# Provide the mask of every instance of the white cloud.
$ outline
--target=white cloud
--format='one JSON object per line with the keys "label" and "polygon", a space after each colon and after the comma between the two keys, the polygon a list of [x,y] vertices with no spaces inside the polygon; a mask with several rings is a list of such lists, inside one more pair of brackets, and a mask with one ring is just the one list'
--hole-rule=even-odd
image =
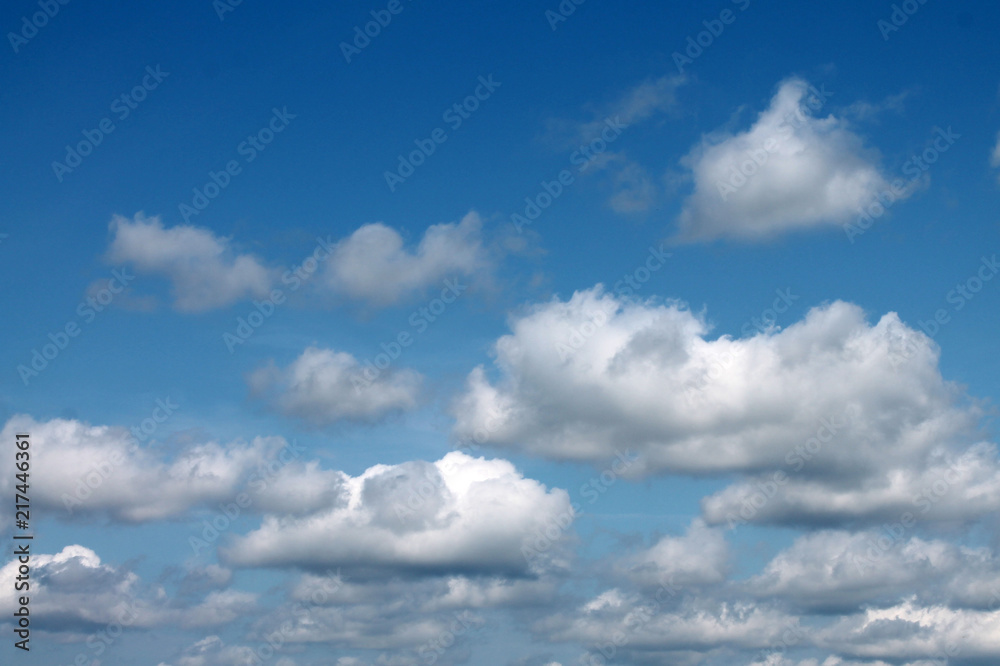
{"label": "white cloud", "polygon": [[831,656],[821,661],[815,658],[802,660],[789,659],[777,653],[772,653],[762,660],[755,660],[750,666],[942,666],[942,662],[938,660],[922,660],[897,664],[893,664],[880,660],[871,661],[867,660],[861,662],[852,660],[846,661],[836,656]]}
{"label": "white cloud", "polygon": [[[659,654],[662,661],[670,663],[661,653],[690,650],[700,652],[729,648],[741,650],[755,650],[769,647],[780,642],[782,634],[791,627],[799,631],[797,619],[770,608],[746,602],[719,602],[688,597],[676,608],[666,606],[654,597],[624,594],[617,590],[610,590],[570,613],[558,613],[537,624],[536,630],[547,632],[552,640],[563,642],[576,642],[591,646],[616,645],[619,657],[632,657],[633,663],[644,661],[640,655]],[[702,663],[700,658],[690,663]]]}
{"label": "white cloud", "polygon": [[542,605],[551,602],[556,592],[556,585],[554,581],[543,577],[538,579],[510,579],[493,577],[473,578],[462,576],[452,576],[443,581],[447,590],[424,607],[429,610],[476,609],[517,606]]}
{"label": "white cloud", "polygon": [[[974,517],[1000,506],[1000,469],[993,446],[969,441],[982,413],[977,406],[964,404],[960,390],[939,375],[937,347],[930,338],[902,324],[893,312],[870,325],[859,307],[839,301],[809,310],[804,319],[782,330],[775,328],[736,339],[726,336],[710,339],[706,322],[676,302],[658,306],[617,299],[597,288],[536,306],[511,320],[512,334],[499,338],[495,347],[498,380],[491,381],[481,366],[470,373],[467,390],[454,404],[456,438],[517,449],[554,459],[602,464],[629,446],[640,455],[627,474],[688,473],[698,475],[736,472],[751,475],[781,471],[787,480],[781,490],[788,501],[771,501],[745,519],[784,522],[896,519],[906,507],[919,517],[954,519]],[[757,478],[707,498],[703,507],[710,523],[726,522],[728,511],[738,511]],[[954,492],[925,503],[914,503],[914,496],[947,474]]]}
{"label": "white cloud", "polygon": [[248,477],[248,492],[253,503],[251,508],[261,512],[294,516],[307,514],[344,503],[344,482],[348,477],[341,471],[322,469],[317,461],[303,462],[297,459],[286,463],[279,458],[272,461],[281,467],[273,474],[267,469],[258,468],[257,477]]}
{"label": "white cloud", "polygon": [[995,660],[1000,656],[1000,610],[985,611],[953,609],[942,606],[921,606],[911,599],[889,608],[867,610],[857,615],[840,619],[816,634],[816,644],[847,656],[868,659],[930,659]]}
{"label": "white cloud", "polygon": [[[94,551],[81,545],[69,545],[57,554],[33,553],[31,559],[32,592],[30,609],[33,616],[46,617],[45,630],[79,636],[115,625],[137,628],[145,628],[169,625],[191,628],[223,625],[256,611],[256,594],[227,589],[211,590],[200,599],[188,604],[171,598],[160,584],[144,584],[138,575],[126,569],[103,563]],[[13,560],[0,569],[0,609],[6,619],[12,617],[17,597],[14,586],[19,564],[17,560]]]}
{"label": "white cloud", "polygon": [[305,574],[292,588],[287,602],[256,624],[255,633],[265,636],[284,624],[284,638],[289,643],[321,642],[345,648],[380,650],[392,650],[392,656],[399,659],[413,659],[413,663],[425,663],[432,646],[468,641],[483,624],[484,612],[493,609],[548,605],[554,593],[554,583],[544,580],[514,580],[490,577],[404,578],[370,581],[349,581],[335,574],[323,576]]}
{"label": "white cloud", "polygon": [[392,466],[378,465],[344,482],[346,504],[298,518],[266,516],[261,526],[220,551],[227,562],[240,566],[299,566],[308,568],[341,567],[358,575],[382,575],[393,572],[441,575],[449,573],[527,575],[545,562],[543,558],[529,560],[521,551],[564,516],[572,518],[567,492],[558,489],[548,490],[540,483],[522,476],[509,461],[474,458],[454,451],[435,463],[411,462]]}
{"label": "white cloud", "polygon": [[800,536],[791,546],[774,557],[759,574],[749,580],[748,589],[758,597],[778,597],[792,602],[798,607],[820,612],[849,612],[859,610],[862,605],[889,607],[914,594],[925,604],[940,603],[984,609],[1000,604],[1000,566],[988,549],[972,549],[937,540],[928,541],[911,536],[909,529],[893,528],[852,533],[844,531],[821,531]]}
{"label": "white cloud", "polygon": [[[32,502],[49,514],[69,520],[82,515],[106,516],[112,520],[134,523],[182,518],[199,509],[217,510],[218,503],[230,503],[244,491],[252,501],[247,511],[302,513],[329,507],[340,502],[341,473],[319,469],[317,463],[302,461],[302,448],[279,437],[259,437],[248,443],[238,441],[223,445],[213,442],[191,444],[166,456],[164,449],[145,447],[123,427],[93,426],[76,420],[56,419],[40,423],[23,414],[10,418],[0,435],[12,439],[16,432],[31,432],[32,450],[48,462],[31,470]],[[13,457],[0,460],[0,495],[12,498],[15,487]]]}
{"label": "white cloud", "polygon": [[[711,588],[699,587],[706,578],[698,573],[684,581],[684,573],[700,570],[693,557],[702,541],[708,559],[723,562],[717,533],[695,522],[685,537],[669,537],[638,559],[657,559],[663,568],[673,566],[680,574],[673,582],[661,576],[631,578],[631,589],[610,588],[578,604],[573,611],[553,610],[532,629],[554,642],[571,642],[587,646],[591,654],[630,663],[678,663],[709,666],[736,663],[770,666],[932,666],[951,656],[949,663],[982,663],[1000,656],[1000,583],[1000,565],[990,549],[965,547],[942,541],[930,541],[887,529],[862,532],[824,531],[803,535],[766,565],[761,573],[745,581],[725,581],[710,576]],[[611,566],[619,571],[633,569],[637,556],[623,556]],[[818,649],[830,656],[816,659]]]}
{"label": "white cloud", "polygon": [[449,277],[474,275],[489,270],[490,262],[481,240],[481,218],[474,212],[470,212],[457,224],[440,224],[429,227],[417,247],[411,251],[405,247],[400,233],[380,223],[364,225],[336,245],[320,278],[327,288],[338,294],[379,306],[390,305],[440,282]]}
{"label": "white cloud", "polygon": [[[679,302],[660,305],[629,302],[606,293],[599,287],[575,293],[567,302],[556,300],[535,306],[511,321],[512,334],[501,337],[494,346],[500,379],[492,384],[481,367],[470,374],[468,390],[455,405],[457,437],[523,449],[552,458],[597,463],[613,458],[618,447],[636,448],[642,458],[630,469],[653,473],[670,471],[698,473],[743,471],[787,465],[786,455],[815,434],[824,419],[837,419],[853,406],[854,422],[841,424],[840,443],[848,432],[878,440],[879,446],[827,446],[820,454],[830,474],[861,470],[888,460],[918,457],[963,426],[971,426],[973,415],[953,406],[953,389],[937,371],[937,349],[928,337],[901,324],[892,312],[871,327],[859,307],[840,301],[812,309],[803,320],[783,330],[774,329],[737,339],[727,336],[708,338],[709,325]],[[893,355],[899,343],[912,350],[910,358],[898,363]]]}
{"label": "white cloud", "polygon": [[[174,666],[243,666],[250,664],[267,662],[273,653],[272,644],[264,643],[255,646],[237,645],[227,645],[218,635],[210,635],[185,648],[174,662]],[[296,662],[288,657],[281,657],[274,660],[274,666],[295,666]],[[171,666],[162,662],[157,666]]]}
{"label": "white cloud", "polygon": [[[232,570],[215,564],[209,564],[204,566],[192,566],[183,571],[183,575],[179,583],[179,595],[188,596],[195,591],[199,593],[209,589],[219,589],[227,587],[232,580]],[[175,575],[180,572],[172,569],[171,573]]]}
{"label": "white cloud", "polygon": [[327,425],[341,420],[360,421],[374,421],[389,413],[410,410],[417,406],[422,377],[412,370],[384,372],[365,367],[353,356],[345,352],[309,347],[288,368],[278,369],[273,363],[257,370],[248,377],[248,383],[255,394],[265,397],[272,407],[284,414],[303,419],[315,425]]}
{"label": "white cloud", "polygon": [[850,128],[846,121],[831,114],[821,118],[812,112],[825,101],[811,92],[805,81],[793,78],[783,82],[768,107],[748,130],[736,134],[720,131],[708,136],[685,157],[683,163],[693,174],[694,191],[686,200],[679,219],[679,237],[687,241],[708,240],[720,237],[756,239],[795,229],[842,223],[856,214],[858,208],[890,187],[878,167],[878,157]]}
{"label": "white cloud", "polygon": [[[781,488],[779,501],[762,502],[755,498],[770,475],[737,483],[702,500],[703,515],[710,524],[737,522],[790,525],[833,525],[907,521],[964,523],[1000,510],[1000,461],[995,443],[980,442],[960,451],[932,450],[923,457],[908,462],[885,460],[881,477],[874,473],[879,463],[874,458],[869,462],[871,472],[867,476],[844,480],[813,478],[814,474],[791,477]],[[930,432],[945,442],[947,431],[938,433]],[[877,455],[878,448],[865,447],[871,455]]]}
{"label": "white cloud", "polygon": [[651,547],[639,553],[622,559],[617,567],[630,578],[645,588],[671,584],[683,586],[719,583],[725,581],[729,563],[729,549],[721,530],[709,528],[700,520],[695,520],[684,536],[665,536]]}
{"label": "white cloud", "polygon": [[[39,423],[28,416],[18,415],[8,420],[0,434],[12,440],[16,432],[31,432],[32,451],[48,462],[31,470],[32,502],[52,514],[67,517],[84,513],[105,513],[111,518],[128,522],[145,522],[179,517],[194,508],[232,500],[255,470],[268,463],[288,445],[282,438],[256,438],[249,444],[239,442],[223,445],[212,442],[195,444],[175,453],[170,461],[165,460],[161,451],[144,447],[124,427],[94,426],[75,420],[57,419]],[[0,461],[0,488],[5,496],[13,496],[14,474],[13,457]]]}
{"label": "white cloud", "polygon": [[[377,307],[390,306],[447,279],[488,274],[493,263],[482,241],[482,221],[476,212],[469,212],[459,223],[431,225],[415,248],[406,248],[399,232],[380,223],[364,225],[336,244],[324,243],[330,252],[321,246],[314,255],[320,268],[316,288]],[[231,239],[217,236],[208,229],[191,226],[165,228],[158,217],[145,218],[140,212],[133,221],[116,215],[109,224],[113,237],[106,254],[107,262],[132,265],[138,273],[162,276],[171,282],[175,309],[186,312],[202,312],[252,298],[266,298],[276,284],[280,271],[269,267],[252,255],[238,253]],[[127,305],[149,309],[149,301],[129,296]]]}
{"label": "white cloud", "polygon": [[132,220],[119,216],[113,217],[110,227],[113,237],[106,256],[109,262],[130,264],[141,274],[160,275],[171,280],[176,309],[188,312],[198,312],[226,306],[232,303],[252,297],[263,297],[268,294],[274,275],[253,255],[236,253],[230,239],[217,236],[207,229],[190,226],[178,226],[165,229],[158,217],[146,218],[140,213]]}

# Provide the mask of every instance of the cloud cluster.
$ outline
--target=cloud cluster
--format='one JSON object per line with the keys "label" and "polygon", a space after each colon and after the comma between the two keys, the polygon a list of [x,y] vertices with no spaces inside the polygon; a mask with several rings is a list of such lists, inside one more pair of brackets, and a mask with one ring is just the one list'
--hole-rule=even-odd
{"label": "cloud cluster", "polygon": [[[259,662],[264,662],[266,657],[272,653],[267,650],[272,650],[270,644],[265,643],[255,646],[226,644],[218,635],[210,635],[185,648],[175,660],[173,665],[162,662],[157,666],[242,666]],[[274,662],[274,666],[295,666],[297,662],[287,657],[279,657]],[[342,666],[338,660],[337,666]]]}
{"label": "cloud cluster", "polygon": [[[12,441],[16,432],[30,432],[33,455],[45,460],[45,464],[34,466],[31,475],[32,504],[55,516],[105,515],[112,520],[134,523],[180,518],[198,507],[210,507],[220,502],[229,501],[250,483],[271,478],[266,470],[288,445],[282,438],[255,438],[251,443],[237,442],[226,444],[211,442],[192,444],[177,453],[168,461],[162,451],[141,446],[135,436],[123,427],[90,425],[76,420],[60,419],[39,422],[27,416],[17,415],[8,420],[0,434]],[[13,456],[0,460],[0,490],[4,497],[12,497],[15,483]]]}
{"label": "cloud cluster", "polygon": [[[556,613],[538,625],[535,631],[544,631],[555,641],[580,643],[592,647],[592,655],[610,654],[627,660],[668,663],[686,653],[711,653],[728,650],[751,652],[765,649],[778,642],[789,627],[798,628],[797,619],[773,608],[745,601],[735,602],[697,599],[690,597],[672,604],[654,596],[645,597],[613,588],[570,612]],[[690,654],[683,663],[697,664],[706,662],[704,656],[694,660]]]}
{"label": "cloud cluster", "polygon": [[[126,568],[103,563],[94,551],[81,545],[69,545],[56,554],[35,553],[31,558],[32,591],[29,596],[31,615],[45,618],[46,630],[80,636],[104,629],[113,624],[125,627],[146,628],[169,626],[195,628],[224,625],[253,613],[257,608],[257,595],[225,588],[227,580],[218,581],[194,600],[171,598],[162,585],[145,583],[134,573]],[[14,560],[0,568],[0,608],[7,619],[16,608],[15,578],[18,574],[18,562]],[[214,580],[211,576],[202,576],[203,582]]]}
{"label": "cloud cluster", "polygon": [[[898,519],[903,511],[940,520],[973,518],[1000,507],[1000,466],[993,444],[970,442],[982,412],[939,374],[937,347],[929,337],[905,325],[891,312],[872,325],[858,306],[838,301],[813,308],[799,321],[782,330],[773,327],[741,338],[708,336],[708,324],[680,303],[637,303],[607,294],[599,287],[532,307],[511,321],[511,332],[495,344],[497,379],[491,382],[482,366],[470,373],[467,388],[454,404],[455,437],[551,458],[601,464],[628,446],[640,455],[628,474],[746,474],[747,480],[707,498],[702,506],[710,523],[724,522],[734,512],[746,522],[799,523]],[[785,496],[745,511],[744,503],[762,485],[779,485],[765,494]]]}
{"label": "cloud cluster", "polygon": [[[40,508],[60,505],[58,492],[96,460],[115,460],[111,472],[74,511],[95,513],[130,522],[177,518],[230,501],[242,491],[253,497],[252,513],[267,513],[262,526],[224,553],[237,565],[324,568],[331,564],[351,574],[350,582],[338,582],[320,604],[312,600],[316,590],[331,583],[322,576],[307,574],[289,593],[289,601],[261,618],[254,633],[241,644],[228,644],[215,636],[205,637],[168,661],[176,666],[243,663],[280,630],[281,644],[322,642],[365,650],[382,650],[384,658],[374,663],[423,663],[428,650],[458,626],[462,634],[479,629],[482,610],[542,606],[552,601],[556,583],[544,570],[545,558],[525,557],[524,545],[573,517],[567,494],[522,477],[507,461],[478,459],[454,452],[436,463],[411,462],[393,466],[377,466],[356,477],[320,468],[316,462],[277,461],[278,469],[266,470],[283,441],[260,439],[251,444],[190,446],[169,463],[142,447],[132,449],[125,430],[57,419],[45,423],[15,416],[3,432],[31,431],[33,453],[48,462],[32,474],[32,498]],[[221,628],[259,614],[255,594],[229,589],[233,573],[213,563],[182,574],[163,575],[157,585],[144,584],[132,571],[103,563],[92,549],[70,545],[57,555],[33,554],[32,575],[44,583],[34,594],[32,612],[46,618],[46,628],[78,642],[116,622],[132,628],[174,626],[184,629]],[[12,608],[16,561],[0,570],[0,608]],[[162,582],[176,582],[177,594],[169,595]],[[442,664],[465,653],[456,648]],[[252,478],[263,461],[263,476]]]}
{"label": "cloud cluster", "polygon": [[[605,589],[567,611],[554,610],[533,629],[553,641],[586,644],[590,655],[632,663],[678,663],[701,665],[751,663],[758,666],[885,666],[889,663],[916,666],[945,663],[984,663],[1000,655],[1000,564],[990,548],[963,546],[936,539],[925,539],[893,526],[861,531],[823,530],[803,534],[769,561],[760,572],[744,580],[729,579],[719,567],[728,549],[720,531],[695,522],[684,537],[668,537],[638,554],[622,556],[612,565],[625,584]],[[700,565],[694,557],[700,546],[714,564]],[[645,575],[641,564],[656,561],[655,575]]]}
{"label": "cloud cluster", "polygon": [[[165,461],[155,449],[131,446],[125,430],[61,419],[41,423],[20,415],[6,423],[3,435],[30,430],[33,455],[47,462],[32,473],[32,502],[51,511],[62,502],[59,492],[102,459],[115,462],[74,511],[133,523],[198,516],[245,493],[252,499],[248,514],[265,514],[258,529],[232,539],[219,556],[234,566],[296,568],[319,572],[342,569],[347,578],[307,573],[289,590],[287,601],[261,616],[256,594],[232,589],[233,571],[215,564],[165,572],[155,585],[144,583],[130,569],[104,564],[92,549],[73,545],[54,555],[32,554],[32,575],[43,583],[34,591],[32,611],[46,618],[47,629],[77,642],[117,621],[129,628],[173,626],[183,629],[221,628],[260,616],[243,643],[231,644],[209,635],[169,660],[176,666],[242,663],[277,635],[281,645],[327,643],[347,648],[382,651],[377,664],[423,664],[428,652],[482,626],[484,611],[546,607],[555,597],[573,515],[567,493],[526,478],[507,461],[476,458],[454,451],[435,463],[417,461],[372,467],[356,477],[304,461],[299,449],[286,461],[279,454],[291,449],[283,440],[259,438],[252,444],[192,445]],[[12,607],[16,560],[0,570],[0,609]],[[457,648],[439,663],[450,663],[468,653]],[[533,550],[539,539],[546,539],[545,553]]]}
{"label": "cloud cluster", "polygon": [[[915,596],[902,596],[884,604],[854,609],[813,603],[811,611],[796,614],[738,584],[730,583],[700,594],[663,594],[662,590],[642,594],[617,588],[608,589],[569,611],[557,611],[535,624],[534,631],[552,641],[582,644],[589,650],[580,663],[593,663],[592,658],[619,659],[626,663],[682,663],[694,666],[717,666],[734,663],[750,663],[759,666],[885,666],[889,663],[917,666],[945,663],[986,663],[1000,655],[1000,634],[995,627],[1000,614],[996,608],[999,596],[990,608],[966,608],[918,601]],[[843,577],[834,588],[811,584],[807,588],[826,598],[852,594],[861,583]],[[825,581],[840,571],[813,571]],[[905,572],[894,572],[900,589],[904,589]],[[886,588],[878,587],[872,598],[879,598]],[[920,582],[912,582],[908,589],[921,589]],[[809,591],[793,593],[805,600]],[[835,560],[827,568],[842,568]],[[808,657],[821,653],[830,657]]]}
{"label": "cloud cluster", "polygon": [[523,476],[508,461],[476,458],[454,451],[435,463],[411,462],[390,466],[378,465],[343,481],[345,503],[300,517],[267,515],[260,527],[220,551],[228,564],[244,567],[300,567],[308,569],[339,568],[355,576],[471,574],[514,577],[534,575],[542,559],[528,559],[522,552],[538,536],[573,514],[566,491],[551,489]]}
{"label": "cloud cluster", "polygon": [[290,590],[287,601],[273,613],[255,624],[254,634],[265,636],[283,627],[282,636],[287,643],[329,643],[343,648],[385,651],[375,663],[383,663],[391,658],[393,663],[406,664],[428,663],[429,654],[440,656],[442,642],[451,653],[453,643],[464,643],[477,633],[492,610],[548,605],[552,599],[552,582],[532,580],[515,580],[491,577],[475,578],[460,576],[421,579],[401,578],[373,581],[351,581],[336,575],[321,576],[306,573]]}
{"label": "cloud cluster", "polygon": [[286,368],[280,369],[272,363],[255,371],[248,376],[248,384],[254,394],[267,400],[271,407],[286,415],[302,419],[314,425],[328,425],[342,420],[365,422],[372,422],[390,413],[410,410],[417,407],[422,378],[418,373],[406,369],[393,372],[383,372],[365,367],[352,355],[334,350],[309,347]]}
{"label": "cloud cluster", "polygon": [[970,548],[939,540],[924,540],[904,530],[886,528],[856,532],[829,530],[808,533],[799,537],[791,546],[774,557],[761,572],[748,581],[746,590],[756,597],[781,599],[804,611],[824,613],[856,613],[866,607],[892,607],[909,596],[925,605],[938,605],[975,610],[993,610],[1000,604],[1000,564],[988,548]]}
{"label": "cloud cluster", "polygon": [[[935,342],[889,312],[872,323],[858,306],[838,301],[821,304],[787,327],[744,327],[741,337],[712,335],[709,321],[678,301],[638,301],[609,294],[599,286],[527,308],[510,319],[511,332],[496,341],[494,368],[476,367],[453,405],[455,438],[551,459],[603,466],[627,449],[640,455],[624,473],[635,478],[674,474],[726,477],[730,484],[701,499],[701,514],[683,534],[660,536],[639,550],[606,561],[595,592],[580,596],[571,568],[574,512],[567,493],[526,477],[510,462],[453,452],[436,461],[376,465],[354,476],[299,458],[275,460],[290,448],[282,438],[191,444],[170,456],[137,444],[125,429],[61,419],[10,418],[0,437],[31,431],[34,453],[47,461],[32,474],[32,497],[41,509],[131,523],[191,518],[247,492],[260,522],[246,534],[227,533],[217,551],[221,563],[185,572],[174,594],[133,574],[78,544],[34,559],[44,601],[33,610],[52,619],[52,630],[80,639],[127,611],[134,627],[221,628],[241,620],[253,627],[237,645],[210,634],[175,656],[174,666],[241,663],[257,654],[252,642],[280,633],[283,645],[323,644],[379,654],[372,662],[344,655],[337,666],[424,664],[443,640],[473,632],[504,611],[544,642],[577,644],[609,660],[713,666],[751,659],[757,666],[928,666],[943,655],[982,662],[1000,655],[1000,564],[990,549],[959,545],[932,536],[944,525],[968,525],[1000,509],[1000,460],[995,444],[975,440],[982,409],[941,376]],[[681,238],[764,238],[787,230],[838,223],[887,185],[876,156],[842,118],[817,113],[826,101],[799,79],[782,82],[770,106],[743,133],[713,133],[684,158],[696,185],[679,218]],[[338,242],[327,242],[311,293],[383,307],[401,303],[447,277],[484,275],[492,267],[474,211],[457,223],[433,225],[411,246],[398,231],[380,223],[363,226]],[[282,273],[205,228],[170,227],[140,214],[133,220],[115,217],[106,260],[170,280],[177,310],[199,312],[266,295]],[[371,422],[418,407],[422,376],[410,370],[382,373],[368,381],[363,365],[349,353],[311,346],[284,368],[271,363],[246,376],[251,392],[275,411],[319,427],[344,421]],[[807,528],[758,571],[738,580],[725,526],[739,523]],[[644,169],[618,153],[604,152],[593,170],[613,169],[616,212],[649,209],[658,191]],[[230,567],[296,569],[302,572],[283,603],[261,617],[256,594],[233,590]],[[671,107],[679,80],[665,78],[640,85],[610,108],[625,125],[646,120]],[[0,609],[12,606],[13,564],[0,569]],[[11,460],[0,461],[0,492],[13,494]],[[468,642],[460,639],[441,663],[469,659]],[[604,120],[574,125],[575,137],[602,130]]]}
{"label": "cloud cluster", "polygon": [[[349,299],[374,307],[386,307],[413,296],[449,277],[483,275],[491,271],[492,261],[482,241],[482,221],[477,213],[471,211],[460,222],[431,225],[415,248],[407,248],[399,232],[381,223],[366,224],[339,242],[323,241],[310,258],[320,276],[311,283],[317,294]],[[105,256],[109,263],[131,265],[139,274],[160,276],[170,281],[176,309],[183,312],[201,312],[224,307],[251,298],[264,298],[282,284],[301,284],[302,276],[268,265],[253,255],[239,252],[232,239],[218,236],[208,229],[185,225],[166,228],[158,217],[147,218],[140,213],[132,220],[116,215],[110,224],[112,238]],[[132,297],[128,302],[148,309],[148,302]]]}
{"label": "cloud cluster", "polygon": [[956,609],[940,606],[922,606],[910,599],[890,608],[866,610],[856,615],[842,618],[816,633],[815,642],[818,647],[836,650],[839,654],[862,659],[932,659],[939,660],[959,659],[970,663],[994,661],[1000,653],[1000,610],[978,610]]}
{"label": "cloud cluster", "polygon": [[[758,476],[738,483],[702,499],[703,512],[709,523],[749,523],[804,526],[826,526],[872,524],[885,521],[907,523],[913,521],[963,524],[990,514],[1000,508],[1000,461],[995,443],[979,442],[965,449],[954,451],[938,447],[931,448],[925,456],[908,462],[887,460],[879,467],[877,460],[872,460],[865,476],[847,481],[817,478],[815,473],[795,475],[780,484],[780,501],[761,502],[758,498],[771,482],[771,475]],[[935,438],[924,443],[929,446],[936,440],[947,444],[947,432],[930,434]]]}

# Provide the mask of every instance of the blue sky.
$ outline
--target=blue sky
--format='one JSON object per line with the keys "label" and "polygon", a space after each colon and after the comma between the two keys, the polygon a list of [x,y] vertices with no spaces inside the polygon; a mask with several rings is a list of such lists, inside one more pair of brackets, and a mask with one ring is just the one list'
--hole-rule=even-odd
{"label": "blue sky", "polygon": [[[995,518],[1000,490],[992,400],[1000,393],[995,358],[1000,130],[995,6],[984,2],[792,4],[747,0],[691,3],[499,2],[436,5],[410,0],[364,4],[190,2],[107,7],[40,2],[8,2],[0,12],[5,39],[0,111],[4,147],[0,252],[7,320],[0,353],[1,493],[14,504],[14,434],[31,434],[34,589],[30,654],[17,649],[10,622],[2,650],[23,663],[173,665],[261,663],[340,666],[473,663],[552,666],[605,663],[791,666],[859,666],[993,663],[999,654],[1000,562]],[[12,563],[1,569],[0,607],[16,610]],[[115,627],[124,608],[135,612],[121,636],[100,648],[94,637]],[[8,511],[0,519],[6,545],[18,531]],[[227,527],[206,541],[205,525],[216,519]]]}

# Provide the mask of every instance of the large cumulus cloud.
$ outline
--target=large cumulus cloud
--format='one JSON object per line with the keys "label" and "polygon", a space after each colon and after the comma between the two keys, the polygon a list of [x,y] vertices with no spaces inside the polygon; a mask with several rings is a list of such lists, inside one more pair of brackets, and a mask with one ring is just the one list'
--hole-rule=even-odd
{"label": "large cumulus cloud", "polygon": [[520,474],[509,461],[476,458],[454,451],[433,464],[417,461],[392,466],[378,465],[344,481],[346,503],[300,517],[266,515],[261,526],[223,550],[226,561],[239,566],[296,566],[307,568],[341,567],[355,575],[468,573],[532,576],[550,557],[528,557],[532,543],[539,535],[572,521],[573,512],[566,491],[547,487]]}
{"label": "large cumulus cloud", "polygon": [[[454,406],[455,437],[551,458],[601,464],[629,446],[640,456],[627,473],[634,475],[677,473],[700,475],[741,474],[747,479],[706,499],[702,507],[710,523],[724,522],[734,513],[747,521],[786,523],[869,521],[900,517],[903,511],[938,520],[973,518],[1000,506],[1000,469],[993,444],[973,440],[983,412],[938,371],[939,350],[931,339],[887,313],[872,325],[858,306],[839,301],[818,306],[784,330],[774,327],[739,337],[710,337],[707,322],[680,303],[642,303],[617,298],[599,287],[537,305],[511,319],[512,332],[495,342],[495,372],[476,367]],[[772,486],[775,473],[781,475],[766,504],[741,513],[745,500],[761,486]],[[950,492],[918,501],[916,497],[946,478]]]}

